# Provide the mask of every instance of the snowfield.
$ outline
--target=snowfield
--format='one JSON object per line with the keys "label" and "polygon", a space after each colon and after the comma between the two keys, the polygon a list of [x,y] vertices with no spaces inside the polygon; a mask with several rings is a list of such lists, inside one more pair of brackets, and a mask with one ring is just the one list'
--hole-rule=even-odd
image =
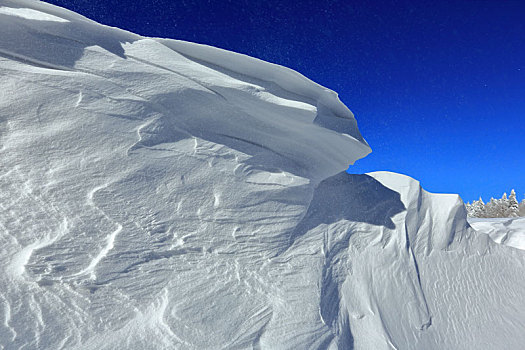
{"label": "snowfield", "polygon": [[0,349],[522,349],[525,342],[525,252],[492,240],[518,247],[516,238],[525,236],[523,220],[500,224],[513,230],[503,239],[484,221],[468,223],[463,203],[457,195],[432,194],[423,190],[415,179],[386,171],[353,176],[344,172],[348,165],[367,155],[371,150],[359,132],[355,118],[333,92],[286,68],[212,47],[173,40],[147,38],[98,24],[62,8],[31,0],[0,1]]}
{"label": "snowfield", "polygon": [[487,234],[496,242],[502,244],[520,249],[525,250],[525,217],[519,217],[517,218],[468,218],[468,222],[474,229]]}

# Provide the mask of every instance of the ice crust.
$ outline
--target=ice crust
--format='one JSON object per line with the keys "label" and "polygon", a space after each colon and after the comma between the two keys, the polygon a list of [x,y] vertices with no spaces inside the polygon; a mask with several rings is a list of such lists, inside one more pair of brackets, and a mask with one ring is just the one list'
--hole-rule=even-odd
{"label": "ice crust", "polygon": [[455,195],[430,194],[408,176],[386,172],[352,175],[343,172],[349,164],[371,152],[352,115],[333,92],[286,68],[215,48],[174,40],[147,38],[96,23],[74,13],[39,1],[0,1],[0,259],[0,347],[11,349],[434,349],[498,348],[519,349],[525,342],[525,252],[493,242],[488,235],[469,226],[461,199]]}

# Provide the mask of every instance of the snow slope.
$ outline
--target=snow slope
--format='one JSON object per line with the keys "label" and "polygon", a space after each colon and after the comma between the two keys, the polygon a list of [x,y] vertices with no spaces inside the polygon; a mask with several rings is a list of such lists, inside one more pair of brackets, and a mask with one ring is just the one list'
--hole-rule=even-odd
{"label": "snow slope", "polygon": [[41,2],[0,0],[0,161],[0,348],[57,349],[346,349],[519,348],[525,341],[525,254],[521,251],[498,244],[469,227],[461,200],[455,195],[433,195],[422,190],[418,182],[405,176],[384,172],[361,175],[345,174],[346,166],[370,152],[353,116],[333,92],[288,69],[231,52],[174,40],[152,39],[100,25],[74,13]]}
{"label": "snow slope", "polygon": [[525,218],[521,217],[516,218],[469,218],[468,220],[470,225],[477,231],[488,234],[495,242],[520,249],[525,251]]}

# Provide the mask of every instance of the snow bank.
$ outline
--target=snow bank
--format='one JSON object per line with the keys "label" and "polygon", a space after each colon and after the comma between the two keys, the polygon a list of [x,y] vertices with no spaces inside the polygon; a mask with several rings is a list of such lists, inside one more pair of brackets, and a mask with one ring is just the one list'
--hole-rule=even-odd
{"label": "snow bank", "polygon": [[[274,168],[315,180],[321,179],[343,170],[350,164],[369,153],[370,149],[360,134],[354,116],[338,99],[334,92],[318,85],[292,70],[244,56],[205,46],[171,40],[159,40],[146,39],[124,31],[99,25],[64,10],[41,3],[5,1],[0,14],[1,18],[0,27],[5,39],[0,42],[0,54],[4,57],[36,67],[84,74],[78,80],[85,81],[85,75],[97,76],[104,80],[105,85],[111,84],[121,86],[124,91],[148,102],[162,116],[154,120],[141,116],[149,128],[156,128],[164,136],[162,140],[140,140],[151,147],[157,142],[167,143],[173,138],[197,136],[212,142],[219,142],[250,156],[250,167],[276,160]],[[32,12],[30,19],[16,14]],[[150,86],[145,86],[143,79],[148,79]],[[163,121],[177,119],[176,123]],[[338,124],[342,129],[333,131]],[[59,20],[49,20],[50,16]]]}
{"label": "snow bank", "polygon": [[[353,113],[339,100],[337,93],[311,81],[299,73],[285,67],[240,54],[205,45],[176,40],[159,39],[165,45],[190,58],[220,69],[245,75],[272,83],[287,91],[300,95],[310,100],[324,114],[318,114],[314,122],[330,129],[331,124],[336,124],[331,128],[338,132],[343,132],[366,144],[358,129]],[[327,122],[323,117],[329,113],[329,120],[333,123]],[[334,116],[340,119],[333,118]]]}
{"label": "snow bank", "polygon": [[345,174],[346,166],[371,151],[356,127],[355,119],[334,93],[285,68],[221,50],[178,41],[144,38],[118,29],[101,26],[78,15],[41,2],[1,0],[0,5],[0,74],[3,78],[0,93],[0,267],[0,348],[167,349],[259,348],[263,349],[518,348],[525,342],[524,252],[497,244],[468,226],[462,201],[455,195],[433,195],[422,190],[418,182],[405,176],[385,172],[360,175]]}
{"label": "snow bank", "polygon": [[469,218],[468,221],[473,228],[481,233],[488,234],[495,242],[520,249],[525,251],[525,218],[521,217],[516,218]]}

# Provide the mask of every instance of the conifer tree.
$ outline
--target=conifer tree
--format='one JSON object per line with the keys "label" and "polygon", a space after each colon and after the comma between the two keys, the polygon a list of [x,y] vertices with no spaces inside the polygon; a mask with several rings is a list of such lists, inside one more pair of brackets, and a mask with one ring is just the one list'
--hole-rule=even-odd
{"label": "conifer tree", "polygon": [[465,208],[467,212],[467,216],[469,217],[473,217],[473,208],[472,204],[469,203],[471,202],[468,202],[464,204]]}
{"label": "conifer tree", "polygon": [[512,189],[510,195],[508,199],[508,208],[506,213],[506,217],[515,217],[519,216],[519,204],[516,198],[516,194],[514,189]]}
{"label": "conifer tree", "polygon": [[487,218],[493,217],[491,218],[498,217],[498,209],[499,205],[498,200],[494,199],[496,198],[491,197],[490,201],[486,204],[484,214],[483,218],[484,217],[489,217]]}
{"label": "conifer tree", "polygon": [[518,215],[520,216],[524,216],[525,218],[525,199],[523,199],[519,205],[519,211]]}
{"label": "conifer tree", "polygon": [[485,217],[485,210],[486,212],[485,204],[480,196],[479,200],[478,201],[474,201],[472,205],[473,206],[472,211],[472,216],[475,217],[482,218],[480,217]]}
{"label": "conifer tree", "polygon": [[509,201],[507,197],[507,193],[505,192],[502,197],[501,199],[497,200],[497,204],[496,215],[495,217],[499,217],[503,218],[508,217],[509,207]]}
{"label": "conifer tree", "polygon": [[488,203],[484,203],[481,197],[476,202],[476,200],[471,203],[467,202],[465,205],[469,217],[486,218],[500,218],[525,216],[525,198],[520,202],[518,202],[515,190],[513,188],[508,198],[505,192],[499,200],[492,197]]}

